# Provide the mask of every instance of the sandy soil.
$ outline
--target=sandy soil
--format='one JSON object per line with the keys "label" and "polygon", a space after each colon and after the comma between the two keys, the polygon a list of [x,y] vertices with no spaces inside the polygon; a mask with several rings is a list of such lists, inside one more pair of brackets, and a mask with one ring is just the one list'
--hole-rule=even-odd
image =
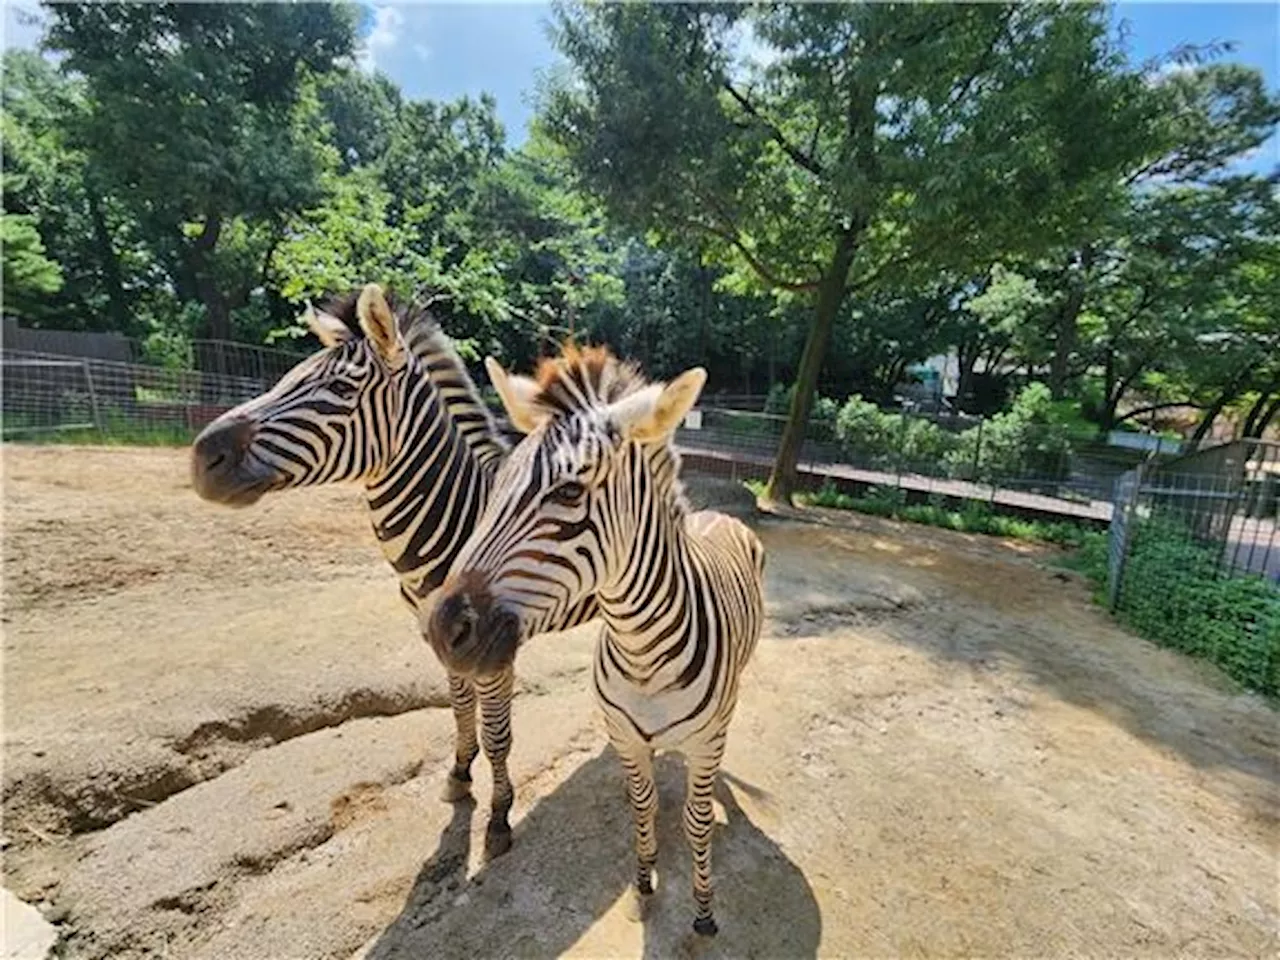
{"label": "sandy soil", "polygon": [[[8,447],[4,452],[4,883],[57,922],[65,957],[291,957],[670,956],[681,949],[691,915],[688,854],[678,825],[683,776],[677,757],[661,763],[659,894],[646,924],[627,922],[622,899],[631,868],[630,825],[619,765],[608,749],[586,685],[591,629],[541,639],[522,653],[513,770],[518,785],[513,851],[488,866],[479,861],[484,812],[438,802],[452,741],[440,670],[416,634],[369,534],[356,491],[315,490],[282,496],[249,512],[225,512],[193,497],[180,451]],[[758,521],[768,553],[770,626],[747,676],[730,738],[714,859],[721,933],[709,956],[1273,956],[1277,947],[1276,859],[1280,828],[1277,714],[1211,670],[1125,634],[1089,603],[1087,588],[1039,551],[995,541],[816,512],[807,524],[777,518]],[[488,798],[487,768],[478,762],[477,797]]]}

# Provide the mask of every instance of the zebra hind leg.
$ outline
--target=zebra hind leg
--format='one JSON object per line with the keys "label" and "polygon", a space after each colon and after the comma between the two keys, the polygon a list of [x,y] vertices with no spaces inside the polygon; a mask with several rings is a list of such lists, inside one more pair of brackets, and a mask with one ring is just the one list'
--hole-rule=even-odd
{"label": "zebra hind leg", "polygon": [[714,822],[712,796],[715,781],[723,753],[724,743],[722,736],[710,745],[686,754],[687,776],[686,799],[683,822],[686,835],[693,857],[693,889],[696,911],[693,926],[694,933],[704,937],[713,937],[719,932],[712,911],[711,851]]}
{"label": "zebra hind leg", "polygon": [[510,723],[514,681],[514,667],[508,666],[501,674],[475,680],[479,697],[482,722],[481,737],[484,751],[492,769],[493,787],[490,818],[486,832],[485,845],[485,857],[489,860],[505,854],[512,845],[512,834],[508,816],[513,803],[513,791],[507,763],[512,741]]}
{"label": "zebra hind leg", "polygon": [[631,891],[627,910],[628,918],[634,921],[644,920],[654,890],[653,880],[657,851],[656,821],[658,800],[653,764],[653,750],[645,743],[618,743],[615,739],[615,747],[619,752],[626,774],[628,796],[633,815],[636,862],[635,884]]}
{"label": "zebra hind leg", "polygon": [[476,688],[470,679],[452,674],[448,677],[450,701],[456,723],[455,746],[455,764],[448,776],[441,796],[445,802],[454,803],[470,798],[472,781],[471,766],[479,751],[476,732]]}

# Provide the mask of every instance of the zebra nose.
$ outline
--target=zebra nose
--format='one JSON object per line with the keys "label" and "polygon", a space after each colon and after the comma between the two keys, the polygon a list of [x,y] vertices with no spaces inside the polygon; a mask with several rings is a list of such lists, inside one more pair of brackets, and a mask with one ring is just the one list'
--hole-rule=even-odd
{"label": "zebra nose", "polygon": [[197,475],[214,473],[234,467],[240,462],[253,439],[254,425],[252,421],[239,417],[226,422],[216,421],[205,428],[193,443],[193,464]]}

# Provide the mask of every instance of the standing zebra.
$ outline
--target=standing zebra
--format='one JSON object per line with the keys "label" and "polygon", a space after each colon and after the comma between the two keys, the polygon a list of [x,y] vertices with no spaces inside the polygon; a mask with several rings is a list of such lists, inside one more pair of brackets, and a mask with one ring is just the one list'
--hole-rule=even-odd
{"label": "standing zebra", "polygon": [[513,655],[520,640],[555,627],[577,605],[595,594],[605,626],[594,655],[594,685],[612,743],[623,760],[634,819],[637,862],[635,896],[641,915],[651,893],[656,856],[654,750],[679,749],[686,756],[687,780],[684,826],[693,854],[694,931],[714,936],[710,866],[713,783],[719,768],[743,670],[762,629],[764,551],[756,535],[741,521],[713,512],[690,513],[682,493],[672,435],[699,395],[706,373],[695,367],[667,385],[648,383],[602,348],[567,348],[560,359],[543,361],[536,380],[506,374],[491,358],[486,365],[514,425],[527,434],[499,471],[494,493],[476,528],[452,566],[426,627],[433,644],[465,643],[490,647],[494,657]]}
{"label": "standing zebra", "polygon": [[[474,526],[489,495],[497,468],[510,449],[448,340],[424,310],[393,310],[379,287],[371,283],[358,295],[327,304],[325,313],[308,309],[307,322],[325,349],[301,361],[268,392],[220,416],[199,435],[192,448],[192,484],[203,499],[236,506],[252,504],[265,493],[292,487],[344,481],[363,482],[375,534],[384,554],[399,576],[401,595],[416,612],[423,610]],[[432,646],[447,670],[450,699],[456,722],[455,763],[446,783],[443,799],[454,803],[470,796],[471,765],[478,752],[475,713],[479,700],[483,747],[493,771],[493,793],[485,849],[490,858],[506,851],[512,842],[508,816],[514,795],[508,772],[513,671],[510,658],[493,661],[474,649]],[[563,628],[585,622],[595,614],[591,599],[565,615]]]}

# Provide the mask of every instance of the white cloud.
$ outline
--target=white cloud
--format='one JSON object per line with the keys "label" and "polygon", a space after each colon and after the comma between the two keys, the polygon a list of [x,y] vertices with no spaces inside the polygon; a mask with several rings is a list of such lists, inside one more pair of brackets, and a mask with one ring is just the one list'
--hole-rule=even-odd
{"label": "white cloud", "polygon": [[358,64],[363,71],[371,73],[376,69],[379,56],[384,55],[394,49],[398,43],[401,29],[404,25],[404,15],[397,7],[387,5],[374,7],[374,26],[366,39],[358,56]]}
{"label": "white cloud", "polygon": [[424,61],[429,59],[431,51],[429,45],[419,42],[412,44],[412,50],[419,60]]}

